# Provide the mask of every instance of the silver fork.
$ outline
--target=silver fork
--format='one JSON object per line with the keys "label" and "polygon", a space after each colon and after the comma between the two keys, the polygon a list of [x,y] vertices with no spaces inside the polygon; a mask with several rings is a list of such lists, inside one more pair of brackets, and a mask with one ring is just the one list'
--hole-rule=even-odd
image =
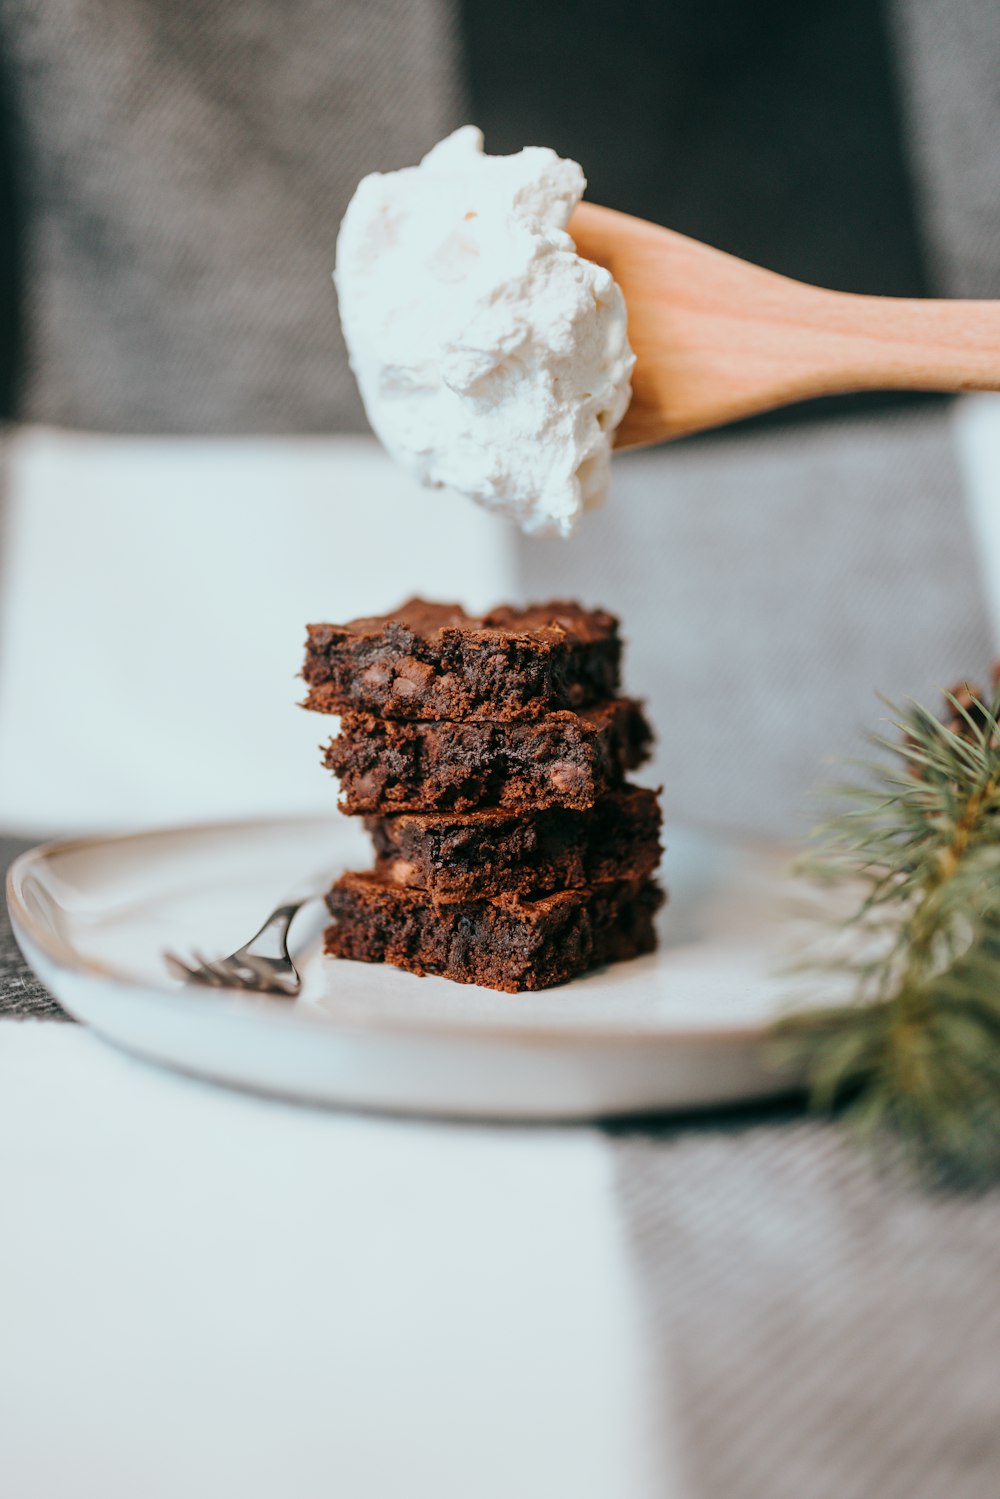
{"label": "silver fork", "polygon": [[307,882],[287,896],[270,914],[256,933],[248,942],[227,956],[210,960],[194,950],[189,961],[169,950],[163,950],[163,959],[172,976],[184,982],[216,987],[224,987],[293,997],[300,991],[302,982],[288,952],[288,933],[293,921],[302,907],[319,896],[330,882],[327,875]]}

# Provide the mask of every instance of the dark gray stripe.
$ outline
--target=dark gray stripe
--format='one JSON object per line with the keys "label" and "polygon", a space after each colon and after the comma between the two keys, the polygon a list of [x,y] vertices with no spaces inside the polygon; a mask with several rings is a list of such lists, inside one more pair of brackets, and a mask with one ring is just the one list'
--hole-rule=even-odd
{"label": "dark gray stripe", "polygon": [[[12,933],[5,898],[0,903],[0,1019],[15,1018],[33,1018],[67,1020],[71,1019],[34,975],[23,958]],[[3,836],[0,840],[0,867],[5,878],[7,869],[14,858],[32,846],[36,840]]]}
{"label": "dark gray stripe", "polygon": [[627,3],[616,9],[613,39],[608,34],[608,12],[599,5],[577,5],[569,25],[565,0],[462,0],[469,81],[475,116],[495,151],[517,150],[528,141],[549,144],[583,163],[593,200],[652,220],[789,275],[846,290],[902,295],[927,294],[922,252],[898,110],[895,71],[880,0],[812,0],[805,6],[782,0],[684,0],[673,4]]}

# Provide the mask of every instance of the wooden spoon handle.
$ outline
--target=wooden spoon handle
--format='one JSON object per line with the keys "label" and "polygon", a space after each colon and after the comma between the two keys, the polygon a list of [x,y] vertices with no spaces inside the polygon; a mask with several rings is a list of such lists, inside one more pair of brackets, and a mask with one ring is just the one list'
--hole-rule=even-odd
{"label": "wooden spoon handle", "polygon": [[839,293],[802,284],[705,249],[699,258],[699,271],[711,255],[712,279],[689,280],[671,263],[672,294],[651,303],[653,312],[629,324],[637,360],[633,402],[616,437],[617,446],[637,446],[672,438],[812,397],[884,389],[943,391],[1000,389],[1000,302],[895,299]]}
{"label": "wooden spoon handle", "polygon": [[1000,301],[955,301],[884,298],[844,294],[797,286],[799,306],[810,332],[809,347],[799,350],[805,394],[816,395],[870,389],[905,389],[949,392],[1000,389]]}
{"label": "wooden spoon handle", "polygon": [[662,441],[810,397],[879,389],[950,391],[1000,389],[1000,301],[946,301],[882,298],[834,292],[797,282],[668,230],[585,202],[578,207],[569,226],[581,254],[608,268],[624,291],[629,319],[629,334],[636,357],[632,402],[616,435],[616,446],[629,447]]}

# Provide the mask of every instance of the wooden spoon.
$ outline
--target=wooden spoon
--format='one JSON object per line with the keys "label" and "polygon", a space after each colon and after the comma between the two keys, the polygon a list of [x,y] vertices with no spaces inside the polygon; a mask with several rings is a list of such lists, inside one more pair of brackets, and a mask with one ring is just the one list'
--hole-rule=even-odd
{"label": "wooden spoon", "polygon": [[581,255],[609,269],[622,289],[627,306],[630,342],[637,357],[631,405],[616,434],[616,448],[628,448],[660,442],[806,398],[865,390],[898,389],[949,392],[1000,388],[1000,301],[922,300],[844,294],[809,286],[751,264],[669,230],[600,206],[582,203],[568,225]]}

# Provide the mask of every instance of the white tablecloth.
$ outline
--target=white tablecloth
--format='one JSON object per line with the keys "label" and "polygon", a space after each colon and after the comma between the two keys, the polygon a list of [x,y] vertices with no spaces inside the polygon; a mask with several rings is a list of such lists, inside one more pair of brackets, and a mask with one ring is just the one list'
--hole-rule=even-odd
{"label": "white tablecloth", "polygon": [[106,1046],[82,1028],[45,1021],[7,1021],[0,1026],[0,1303],[0,1487],[16,1499],[153,1499],[331,1495],[442,1499],[633,1499],[676,1492],[664,1478],[662,1384],[652,1410],[620,1217],[614,1210],[610,1144],[587,1129],[483,1128],[343,1115],[241,1095],[155,1069]]}

